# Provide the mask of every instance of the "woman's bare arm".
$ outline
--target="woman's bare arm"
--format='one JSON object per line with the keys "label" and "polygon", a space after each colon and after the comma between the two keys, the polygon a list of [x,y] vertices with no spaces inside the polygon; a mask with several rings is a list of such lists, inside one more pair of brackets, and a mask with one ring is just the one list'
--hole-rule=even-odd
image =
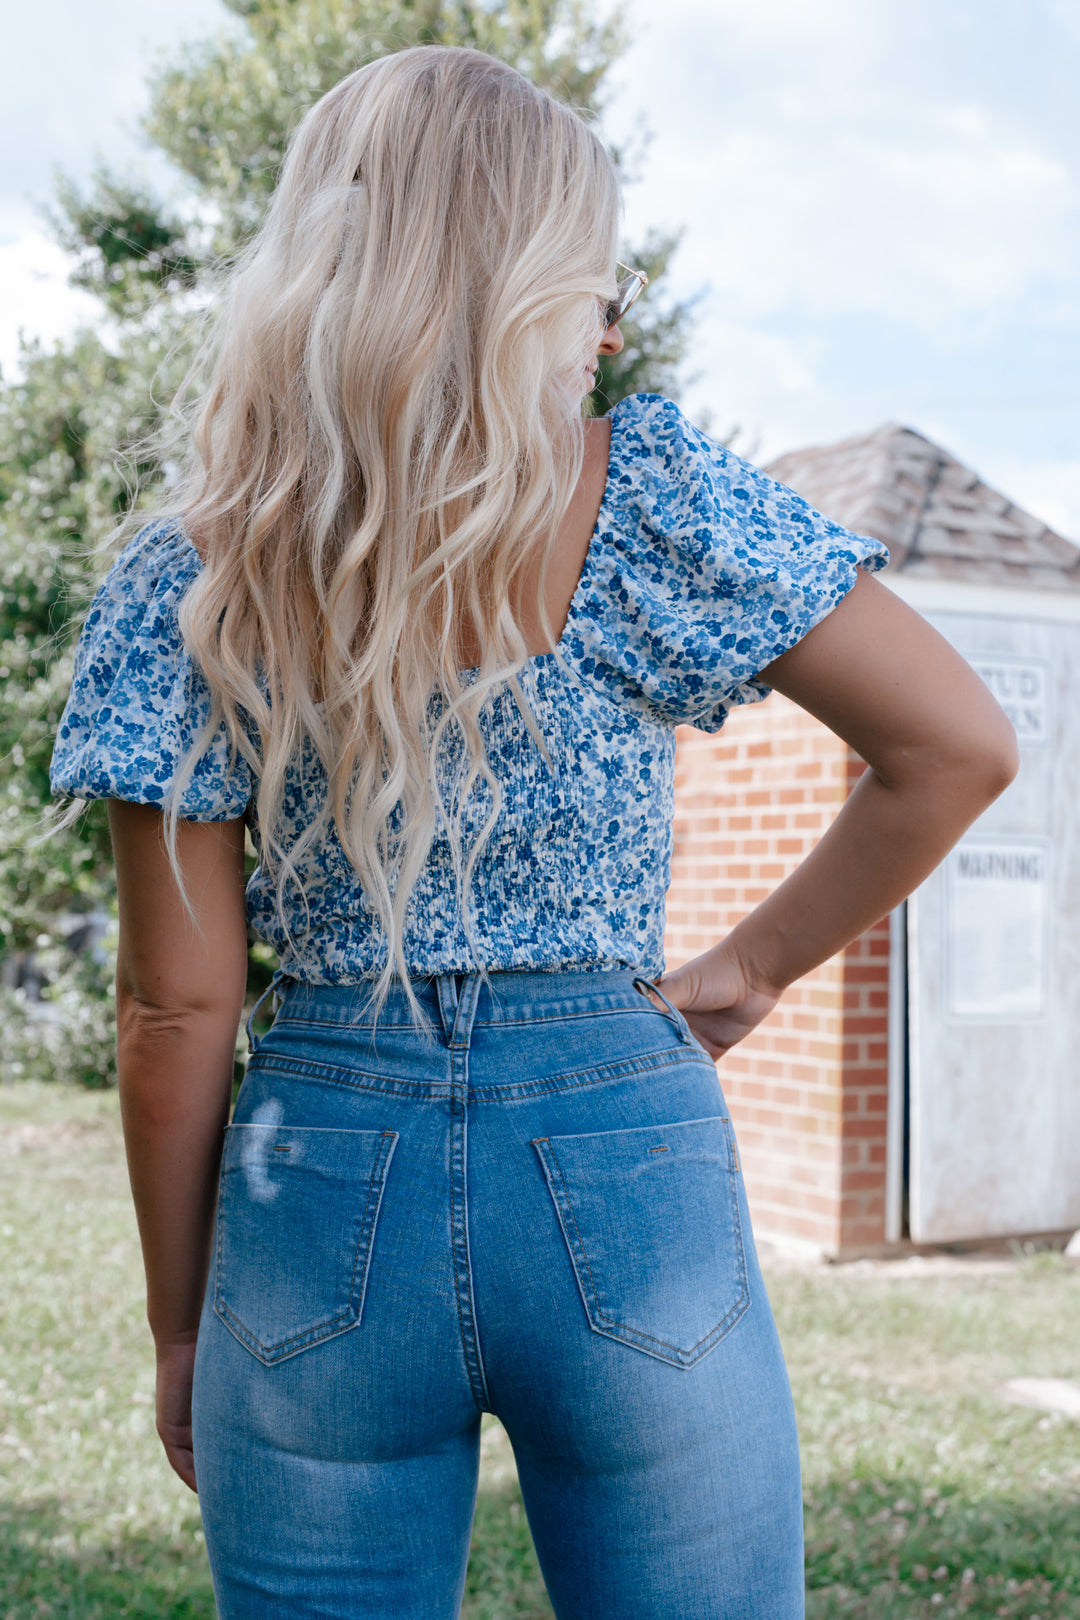
{"label": "woman's bare arm", "polygon": [[982,681],[941,635],[884,586],[862,572],[847,598],[799,643],[761,673],[769,684],[819,719],[847,743],[869,765],[826,834],[796,870],[715,947],[659,981],[712,1056],[720,1056],[761,1021],[788,985],[837,952],[885,915],[925,879],[974,820],[1010,784],[1018,767],[1017,743],[1010,723]]}
{"label": "woman's bare arm", "polygon": [[110,800],[109,813],[118,885],[120,932],[117,978],[118,1074],[123,1129],[146,1274],[148,1318],[159,1356],[158,1426],[174,1469],[194,1487],[190,1456],[190,1415],[182,1387],[177,1403],[175,1379],[161,1374],[179,1366],[188,1386],[207,1272],[222,1138],[229,1111],[237,1032],[245,993],[247,954],[244,902],[244,824],[239,820],[210,824],[180,823],[178,845],[184,880],[200,926],[196,931],[184,907],[163,846],[161,812],[151,807]]}

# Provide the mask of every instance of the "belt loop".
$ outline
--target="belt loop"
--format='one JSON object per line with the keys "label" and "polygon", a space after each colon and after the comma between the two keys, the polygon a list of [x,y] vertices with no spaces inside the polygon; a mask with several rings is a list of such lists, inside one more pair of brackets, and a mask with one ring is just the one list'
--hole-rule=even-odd
{"label": "belt loop", "polygon": [[449,1044],[456,1048],[468,1047],[471,1041],[472,1032],[482,980],[479,971],[473,969],[461,976],[462,982]]}
{"label": "belt loop", "polygon": [[445,1041],[450,1046],[459,997],[457,977],[454,973],[445,972],[435,975],[434,981],[436,986],[439,1010]]}
{"label": "belt loop", "polygon": [[246,1028],[248,1043],[248,1054],[252,1056],[258,1048],[259,1043],[255,1037],[253,1026],[254,1019],[259,1009],[268,996],[274,995],[273,1013],[277,1012],[280,1002],[278,994],[278,985],[290,976],[279,968],[275,973],[271,981],[258,998],[246,1022]]}
{"label": "belt loop", "polygon": [[639,985],[645,986],[647,990],[658,996],[669,1010],[682,1038],[688,1041],[692,1040],[692,1034],[684,1015],[670,1001],[654,982],[638,975],[632,982],[635,988]]}

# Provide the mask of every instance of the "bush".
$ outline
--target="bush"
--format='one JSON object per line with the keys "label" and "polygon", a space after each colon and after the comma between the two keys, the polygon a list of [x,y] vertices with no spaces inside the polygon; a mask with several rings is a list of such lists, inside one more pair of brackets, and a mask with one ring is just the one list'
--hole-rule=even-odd
{"label": "bush", "polygon": [[23,988],[0,988],[0,1016],[4,1033],[4,1080],[24,1079],[62,1082],[97,1089],[114,1086],[116,1079],[115,1042],[115,977],[116,924],[112,924],[100,944],[73,952],[67,944],[50,941],[34,955],[34,963],[48,981],[37,1001]]}

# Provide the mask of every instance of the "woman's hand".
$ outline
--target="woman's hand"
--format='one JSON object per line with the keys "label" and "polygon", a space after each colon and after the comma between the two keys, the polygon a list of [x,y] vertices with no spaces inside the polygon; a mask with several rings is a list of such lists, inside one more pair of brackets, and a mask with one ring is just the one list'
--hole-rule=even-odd
{"label": "woman's hand", "polygon": [[196,1341],[188,1340],[156,1343],[156,1427],[171,1467],[190,1489],[197,1493],[192,1434],[191,1397]]}
{"label": "woman's hand", "polygon": [[754,983],[734,949],[726,940],[661,978],[657,985],[674,1005],[683,1013],[692,1032],[711,1057],[718,1059],[754,1029],[776,1005],[781,993],[779,988]]}
{"label": "woman's hand", "polygon": [[868,765],[825,834],[802,862],[715,947],[665,976],[659,985],[710,1055],[720,1057],[761,1022],[787,987],[831,957],[884,917],[925,880],[972,823],[1016,776],[1019,755],[1013,726],[975,672],[939,633],[882,584],[862,572],[846,597],[797,644],[760,672],[767,683],[827,726]]}

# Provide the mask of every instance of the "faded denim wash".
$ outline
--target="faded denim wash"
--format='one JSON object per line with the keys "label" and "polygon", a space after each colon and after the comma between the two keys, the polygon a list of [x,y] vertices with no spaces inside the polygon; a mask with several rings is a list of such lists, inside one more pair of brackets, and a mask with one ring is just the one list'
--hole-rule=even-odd
{"label": "faded denim wash", "polygon": [[653,1005],[633,969],[495,972],[488,990],[477,972],[413,981],[439,1032],[433,1046],[414,1032],[400,984],[372,1029],[361,987],[283,983],[276,1021],[254,1051],[225,1141],[213,1257],[197,1352],[194,1395],[195,1463],[220,1619],[453,1620],[460,1612],[477,1484],[481,1412],[495,1412],[510,1436],[536,1551],[558,1620],[799,1620],[803,1613],[802,1528],[797,1436],[787,1376],[754,1251],[736,1145],[715,1067],[677,1010]]}

